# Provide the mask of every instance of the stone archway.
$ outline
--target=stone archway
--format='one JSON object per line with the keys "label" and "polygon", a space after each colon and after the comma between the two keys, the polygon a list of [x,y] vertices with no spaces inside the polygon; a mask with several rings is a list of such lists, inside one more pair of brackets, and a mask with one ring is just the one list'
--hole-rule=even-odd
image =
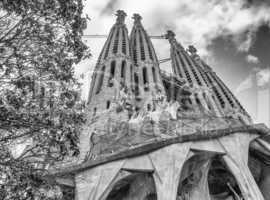
{"label": "stone archway", "polygon": [[211,160],[212,155],[207,153],[197,153],[187,160],[184,164],[181,173],[177,191],[177,200],[195,200],[199,199],[206,200],[210,200],[208,187],[207,182],[207,176]]}
{"label": "stone archway", "polygon": [[135,172],[117,181],[113,186],[106,199],[107,200],[157,200],[157,198],[154,180],[151,173],[147,173]]}
{"label": "stone archway", "polygon": [[229,170],[223,160],[221,156],[216,156],[212,159],[208,174],[208,180],[209,192],[211,199],[212,200],[242,200],[243,198],[237,182],[234,176]]}
{"label": "stone archway", "polygon": [[270,200],[270,193],[269,189],[270,185],[270,161],[268,158],[270,155],[270,147],[269,143],[262,139],[258,138],[250,142],[249,149],[248,166],[260,190],[263,195],[265,200]]}
{"label": "stone archway", "polygon": [[184,165],[182,170],[177,193],[177,200],[195,200],[199,199],[204,200],[241,200],[243,199],[236,179],[226,166],[222,158],[222,155],[218,155],[206,153],[200,153],[196,154],[187,160]]}

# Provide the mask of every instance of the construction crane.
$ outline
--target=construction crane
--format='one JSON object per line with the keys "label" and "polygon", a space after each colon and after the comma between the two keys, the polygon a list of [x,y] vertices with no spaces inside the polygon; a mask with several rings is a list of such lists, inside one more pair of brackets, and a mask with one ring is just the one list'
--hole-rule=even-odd
{"label": "construction crane", "polygon": [[[109,35],[101,34],[91,34],[89,35],[83,35],[84,38],[107,38],[108,36]],[[165,36],[166,35],[162,35],[158,36],[148,36],[152,39],[166,39]]]}

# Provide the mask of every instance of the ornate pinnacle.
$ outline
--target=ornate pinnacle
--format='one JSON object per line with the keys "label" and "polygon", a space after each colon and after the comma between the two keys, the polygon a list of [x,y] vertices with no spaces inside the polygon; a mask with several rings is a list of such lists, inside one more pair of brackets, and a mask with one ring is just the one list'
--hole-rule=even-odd
{"label": "ornate pinnacle", "polygon": [[197,54],[197,50],[193,45],[189,45],[188,47],[188,51],[193,55],[196,55]]}
{"label": "ornate pinnacle", "polygon": [[189,45],[187,51],[194,57],[192,58],[199,59],[200,59],[199,55],[197,54],[197,50],[193,45]]}
{"label": "ornate pinnacle", "polygon": [[170,30],[169,29],[165,35],[165,38],[169,40],[169,41],[174,40],[175,40],[175,33],[172,31]]}
{"label": "ornate pinnacle", "polygon": [[134,20],[134,24],[141,24],[141,20],[143,18],[138,14],[137,13],[133,14],[133,17],[132,17]]}
{"label": "ornate pinnacle", "polygon": [[117,13],[115,14],[117,17],[116,22],[119,24],[124,24],[125,17],[128,15],[122,10],[117,10]]}
{"label": "ornate pinnacle", "polygon": [[177,48],[183,49],[182,45],[180,43],[179,44],[175,38],[175,33],[172,31],[170,30],[169,29],[165,35],[165,38],[168,39],[172,46],[173,44],[176,45]]}

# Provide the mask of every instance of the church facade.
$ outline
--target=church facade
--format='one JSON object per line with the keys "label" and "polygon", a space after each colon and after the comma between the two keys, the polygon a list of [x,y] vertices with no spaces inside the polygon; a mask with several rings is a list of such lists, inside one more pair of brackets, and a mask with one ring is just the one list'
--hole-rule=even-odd
{"label": "church facade", "polygon": [[142,17],[138,14],[133,15],[134,24],[130,34],[125,24],[126,12],[119,10],[116,15],[117,19],[111,30],[100,54],[92,78],[87,106],[87,120],[80,137],[80,156],[76,162],[61,168],[53,170],[52,175],[59,177],[58,181],[75,189],[75,200],[234,200],[270,200],[270,173],[269,160],[270,156],[269,131],[267,127],[261,124],[253,124],[251,118],[233,94],[207,63],[201,59],[194,47],[190,45],[187,50],[176,39],[173,31],[168,31],[164,36],[170,44],[170,59],[173,73],[169,74],[159,69],[159,62],[154,47],[148,34],[142,24]]}

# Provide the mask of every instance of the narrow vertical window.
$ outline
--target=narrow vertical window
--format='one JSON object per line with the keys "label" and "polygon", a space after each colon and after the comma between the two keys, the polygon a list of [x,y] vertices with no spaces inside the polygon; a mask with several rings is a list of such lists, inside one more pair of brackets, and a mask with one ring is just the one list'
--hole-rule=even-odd
{"label": "narrow vertical window", "polygon": [[110,101],[107,101],[106,104],[106,109],[109,109],[110,107]]}
{"label": "narrow vertical window", "polygon": [[99,93],[102,87],[104,76],[105,66],[103,66],[101,71],[100,72],[100,73],[97,86],[96,93],[97,95]]}
{"label": "narrow vertical window", "polygon": [[122,61],[121,68],[121,77],[124,81],[125,80],[126,68],[126,61]]}
{"label": "narrow vertical window", "polygon": [[157,82],[156,71],[154,67],[152,67],[153,79],[155,84]]}
{"label": "narrow vertical window", "polygon": [[139,79],[137,74],[135,72],[134,76],[135,86],[135,95],[139,95]]}
{"label": "narrow vertical window", "polygon": [[146,67],[143,67],[143,83],[145,84],[149,83],[148,82],[147,70]]}
{"label": "narrow vertical window", "polygon": [[110,76],[113,77],[114,77],[115,71],[115,63],[116,65],[115,61],[112,61],[111,63]]}
{"label": "narrow vertical window", "polygon": [[149,90],[148,78],[147,69],[146,67],[143,67],[143,76],[144,90],[147,91]]}
{"label": "narrow vertical window", "polygon": [[97,110],[96,106],[93,110],[93,116],[95,116],[97,111]]}
{"label": "narrow vertical window", "polygon": [[110,75],[108,81],[108,86],[111,87],[113,86],[113,80],[115,73],[115,69],[116,61],[112,61],[111,63],[110,70]]}

